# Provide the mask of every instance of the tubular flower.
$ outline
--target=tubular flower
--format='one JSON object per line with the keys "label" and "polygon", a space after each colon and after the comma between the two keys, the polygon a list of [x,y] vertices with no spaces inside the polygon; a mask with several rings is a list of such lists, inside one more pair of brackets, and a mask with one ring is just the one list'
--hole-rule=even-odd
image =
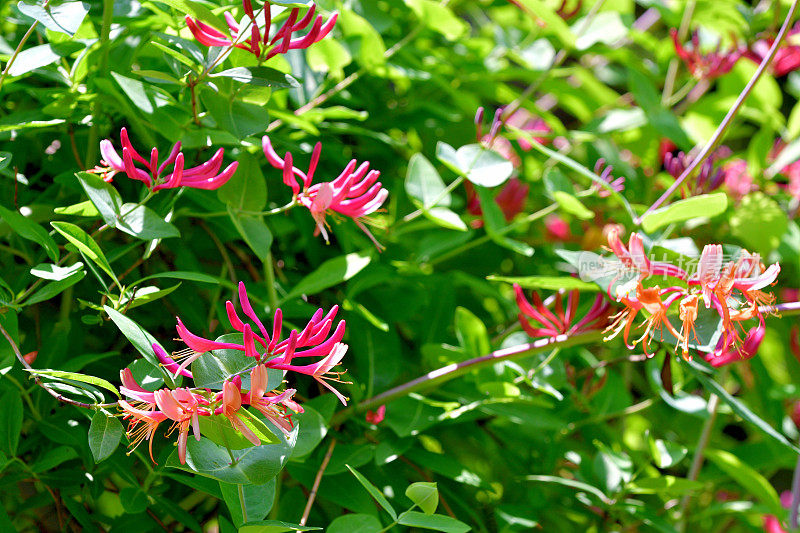
{"label": "tubular flower", "polygon": [[692,45],[691,50],[687,50],[679,40],[677,29],[671,29],[670,33],[678,56],[684,62],[694,78],[711,80],[719,77],[729,72],[742,55],[742,51],[734,48],[724,53],[720,52],[721,43],[719,43],[714,51],[703,55],[700,51],[700,41],[698,31],[693,32],[691,40]]}
{"label": "tubular flower", "polygon": [[[281,340],[282,328],[282,310],[276,309],[270,334],[264,324],[255,313],[248,297],[244,283],[239,282],[239,299],[243,313],[254,325],[244,322],[239,316],[232,302],[227,300],[226,307],[229,321],[232,327],[243,334],[243,342],[239,343],[214,341],[202,338],[190,332],[178,317],[177,331],[180,337],[194,353],[185,358],[175,373],[179,373],[202,354],[208,351],[223,349],[231,349],[243,352],[268,368],[293,371],[313,376],[329,389],[334,390],[324,380],[328,371],[340,361],[347,349],[347,345],[340,342],[344,335],[346,324],[344,320],[340,320],[334,330],[333,326],[338,306],[334,306],[326,315],[322,309],[317,310],[302,331],[292,329],[286,339]],[[297,366],[292,364],[293,359],[298,357],[317,357],[321,358],[316,364]],[[333,390],[341,400],[345,397]]]}
{"label": "tubular flower", "polygon": [[154,392],[155,402],[162,414],[174,422],[167,435],[177,428],[179,434],[177,441],[180,464],[185,464],[187,442],[189,427],[191,426],[196,440],[200,441],[199,415],[202,409],[205,415],[210,413],[202,408],[210,402],[186,388],[179,388],[174,390],[164,389]]}
{"label": "tubular flower", "polygon": [[[243,0],[245,17],[240,23],[229,11],[224,14],[230,32],[227,36],[217,29],[199,20],[186,15],[186,23],[195,38],[202,44],[207,46],[222,47],[234,46],[252,53],[261,61],[266,60],[294,49],[304,49],[321,40],[329,34],[335,25],[338,16],[335,12],[326,22],[322,16],[314,17],[317,7],[313,3],[303,17],[299,18],[300,7],[291,9],[289,16],[274,35],[270,37],[272,18],[270,1],[265,1],[263,9],[256,13],[253,8],[251,0]],[[294,33],[310,28],[305,36],[293,38]]]}
{"label": "tubular flower", "polygon": [[[321,152],[321,143],[317,143],[313,150],[309,167],[305,173],[293,165],[293,157],[288,151],[282,160],[275,151],[268,136],[262,138],[262,148],[267,159],[272,166],[283,171],[283,182],[291,188],[296,201],[310,210],[312,216],[317,224],[316,234],[322,233],[327,243],[328,239],[326,217],[330,212],[352,218],[358,227],[362,229],[378,248],[382,248],[362,222],[362,217],[375,213],[385,201],[389,193],[378,180],[381,173],[377,170],[369,170],[369,162],[365,162],[358,166],[355,159],[351,160],[338,177],[331,181],[311,185]],[[296,178],[301,180],[303,184],[302,191]]]}
{"label": "tubular flower", "polygon": [[[652,275],[661,275],[675,277],[684,280],[688,274],[682,269],[665,262],[652,261],[646,256],[642,237],[637,233],[631,233],[627,249],[621,240],[619,227],[612,227],[608,233],[608,247],[613,252],[626,268],[638,272],[640,280]],[[608,288],[610,294],[613,281]]]}
{"label": "tubular flower", "polygon": [[[166,160],[159,165],[159,153],[157,148],[152,148],[149,161],[142,157],[134,148],[130,141],[126,128],[122,127],[120,134],[122,153],[121,158],[108,138],[100,142],[100,151],[102,156],[101,167],[96,167],[93,171],[104,176],[105,181],[111,181],[116,173],[123,172],[130,178],[144,182],[148,188],[154,192],[162,189],[188,187],[210,190],[217,189],[226,183],[237,169],[239,162],[233,162],[220,173],[224,151],[221,147],[209,160],[198,166],[186,169],[180,141],[173,146]],[[172,172],[165,175],[165,171],[172,165]]]}
{"label": "tubular flower", "polygon": [[249,441],[256,446],[261,443],[259,437],[243,422],[238,413],[242,405],[242,397],[240,389],[241,381],[239,378],[235,384],[234,381],[225,381],[222,394],[222,406],[219,410],[231,423],[233,427],[241,433]]}
{"label": "tubular flower", "polygon": [[[514,284],[515,298],[520,311],[518,315],[521,326],[532,337],[557,337],[561,335],[573,335],[603,328],[606,324],[609,316],[610,306],[602,295],[598,294],[589,310],[581,319],[576,321],[579,302],[579,290],[570,291],[567,300],[567,304],[565,309],[561,291],[555,294],[554,305],[552,312],[536,292],[532,292],[533,306],[526,298],[520,285]],[[533,326],[531,320],[539,324]]]}
{"label": "tubular flower", "polygon": [[266,365],[261,364],[254,367],[251,371],[251,388],[249,392],[242,396],[242,402],[253,406],[279,428],[287,437],[293,426],[291,419],[291,413],[287,414],[288,410],[298,414],[304,412],[303,408],[290,398],[296,393],[296,389],[287,389],[281,393],[266,392],[268,378]]}
{"label": "tubular flower", "polygon": [[[604,158],[600,158],[596,162],[594,169],[595,174],[598,174],[601,179],[608,184],[613,191],[618,192],[624,191],[625,178],[621,176],[616,178],[613,177],[613,166],[609,165],[607,166]],[[597,190],[600,197],[607,197],[611,195],[611,192],[607,189],[596,184],[595,184],[593,189]]]}
{"label": "tubular flower", "polygon": [[750,359],[755,355],[763,339],[765,332],[765,328],[762,323],[758,326],[751,328],[741,345],[737,347],[730,345],[726,347],[723,338],[720,339],[714,352],[704,354],[704,359],[715,368],[739,361]]}
{"label": "tubular flower", "polygon": [[[726,180],[726,173],[724,168],[715,169],[715,162],[730,156],[731,151],[727,146],[722,146],[714,151],[702,164],[690,190],[690,194],[698,194],[711,192],[719,188]],[[678,179],[689,166],[694,159],[695,155],[691,151],[688,155],[681,151],[676,154],[670,152],[664,153],[663,164],[665,169],[673,178]]]}
{"label": "tubular flower", "polygon": [[339,365],[347,351],[348,345],[338,342],[328,356],[317,362],[312,364],[300,366],[283,363],[268,365],[272,368],[296,372],[309,375],[318,381],[322,385],[334,393],[345,406],[347,398],[327,382],[351,383],[341,381],[341,375],[345,372],[332,370]]}

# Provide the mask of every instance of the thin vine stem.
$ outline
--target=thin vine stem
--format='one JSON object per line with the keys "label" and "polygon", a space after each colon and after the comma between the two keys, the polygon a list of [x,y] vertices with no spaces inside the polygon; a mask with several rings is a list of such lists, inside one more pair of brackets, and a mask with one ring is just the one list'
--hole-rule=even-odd
{"label": "thin vine stem", "polygon": [[328,465],[337,442],[335,436],[331,441],[322,462],[316,475],[302,516],[299,522],[300,526],[305,526],[309,516],[315,500],[321,480]]}

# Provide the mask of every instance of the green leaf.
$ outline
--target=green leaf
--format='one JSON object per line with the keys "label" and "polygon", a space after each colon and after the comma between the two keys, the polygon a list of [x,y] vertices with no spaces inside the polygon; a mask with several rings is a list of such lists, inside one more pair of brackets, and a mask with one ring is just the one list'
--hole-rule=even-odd
{"label": "green leaf", "polygon": [[334,258],[326,261],[313,272],[302,279],[282,300],[285,301],[303,295],[313,295],[350,279],[366,267],[373,260],[372,250],[367,251],[355,252]]}
{"label": "green leaf", "polygon": [[239,527],[246,523],[241,513],[244,506],[248,521],[259,521],[266,517],[273,506],[275,498],[276,483],[274,479],[264,484],[256,485],[241,485],[241,495],[239,489],[240,485],[223,482],[219,482],[221,492],[235,525]]}
{"label": "green leaf", "polygon": [[297,531],[302,532],[320,530],[321,528],[288,523],[283,521],[269,520],[264,521],[259,521],[249,522],[242,527],[239,528],[238,533],[285,533]]}
{"label": "green leaf", "polygon": [[467,354],[472,357],[477,357],[486,354],[490,352],[490,343],[487,329],[481,320],[466,308],[459,306],[455,312],[455,332],[461,346]]}
{"label": "green leaf", "polygon": [[443,515],[430,515],[414,511],[406,511],[399,516],[398,523],[405,526],[429,529],[446,533],[465,533],[472,529],[468,525],[456,519]]}
{"label": "green leaf", "polygon": [[671,475],[662,475],[662,476],[650,478],[640,478],[626,487],[630,491],[637,494],[660,494],[666,496],[672,495],[677,496],[684,495],[693,490],[701,490],[705,485],[704,483],[683,478],[679,478]]}
{"label": "green leaf", "polygon": [[292,418],[299,426],[298,438],[292,456],[295,459],[305,456],[312,452],[326,436],[328,431],[326,419],[315,409],[306,403],[303,404],[304,412],[298,414],[294,414]]}
{"label": "green leaf", "polygon": [[54,221],[50,224],[83,254],[86,258],[91,260],[112,278],[116,282],[116,277],[106,257],[100,248],[90,235],[74,224],[58,221]]}
{"label": "green leaf", "polygon": [[149,280],[163,278],[183,280],[214,284],[219,283],[218,278],[203,273],[188,271],[169,271],[167,272],[162,272],[143,277],[130,285],[133,286]]}
{"label": "green leaf", "polygon": [[219,128],[229,131],[237,139],[242,140],[252,135],[265,132],[269,124],[269,116],[266,108],[261,106],[245,102],[208,90],[202,90],[201,99]]}
{"label": "green leaf", "polygon": [[366,19],[355,13],[352,9],[344,8],[340,13],[337,23],[337,28],[341,30],[351,48],[355,53],[357,61],[365,68],[372,69],[385,63],[385,45],[380,34]]}
{"label": "green leaf", "polygon": [[745,489],[754,497],[769,508],[771,513],[780,516],[784,513],[778,494],[770,482],[757,471],[734,455],[726,451],[714,449],[706,449],[703,455]]}
{"label": "green leaf", "polygon": [[59,446],[43,453],[41,457],[34,462],[29,469],[36,473],[42,473],[51,470],[55,468],[64,462],[76,458],[78,455],[74,447],[68,446]]}
{"label": "green leaf", "polygon": [[44,369],[24,369],[34,375],[53,377],[66,379],[89,384],[103,388],[112,392],[119,398],[120,396],[119,392],[115,386],[106,380],[98,377],[77,373],[58,370]]}
{"label": "green leaf", "polygon": [[405,495],[421,509],[426,515],[433,515],[438,507],[439,498],[437,484],[433,482],[417,482],[410,485],[405,491]]}
{"label": "green leaf", "polygon": [[355,476],[358,481],[388,514],[396,521],[398,517],[394,509],[379,489],[355,469],[348,465],[345,465],[350,472]]}
{"label": "green leaf", "polygon": [[676,443],[659,439],[649,438],[649,448],[655,464],[659,468],[664,469],[669,468],[679,463],[686,456],[688,452],[687,448]]}
{"label": "green leaf", "polygon": [[467,231],[468,229],[466,225],[457,213],[445,207],[436,206],[424,211],[423,212],[424,216],[430,219],[440,226],[450,229],[461,231]]}
{"label": "green leaf", "polygon": [[254,445],[235,429],[227,417],[223,415],[213,415],[211,416],[204,416],[199,418],[200,431],[202,435],[220,446],[226,446],[233,450],[238,450],[250,448]]}
{"label": "green leaf", "polygon": [[522,288],[531,289],[560,290],[570,290],[591,291],[595,292],[599,290],[598,284],[583,281],[577,278],[562,276],[537,276],[511,277],[491,275],[485,278],[490,281],[496,281],[519,284]]}
{"label": "green leaf", "polygon": [[326,529],[327,533],[373,533],[382,530],[382,524],[375,516],[366,514],[346,514],[338,517],[332,521]]}
{"label": "green leaf", "polygon": [[[198,441],[192,438],[188,440],[187,448],[186,465],[181,465],[178,459],[176,449],[168,458],[167,465],[228,483],[261,485],[267,483],[277,475],[285,464],[296,441],[297,426],[286,441],[277,427],[272,432],[280,435],[278,444],[254,446],[243,450],[227,450],[224,446],[220,446],[205,438]],[[231,454],[235,462],[231,462]],[[273,426],[268,422],[268,426]]]}
{"label": "green leaf", "polygon": [[29,0],[24,0],[17,3],[17,8],[25,15],[39,22],[49,30],[73,36],[77,31],[90,8],[90,4],[86,2],[76,1],[70,1],[44,6],[47,2],[40,0],[33,2]]}
{"label": "green leaf", "polygon": [[561,191],[555,191],[552,195],[561,208],[568,213],[573,215],[582,220],[588,220],[594,218],[594,213],[588,209],[574,196],[568,193]]}
{"label": "green leaf", "polygon": [[82,202],[68,206],[54,208],[54,214],[90,217],[95,217],[99,215],[99,212],[90,199]]}
{"label": "green leaf", "polygon": [[243,151],[238,160],[239,165],[237,171],[226,184],[221,187],[217,192],[219,199],[227,204],[229,208],[235,211],[262,211],[266,205],[267,199],[267,190],[265,178],[261,170],[261,161],[250,153]]}
{"label": "green leaf", "polygon": [[425,211],[435,206],[449,207],[451,203],[450,194],[445,192],[445,186],[439,174],[430,162],[421,153],[416,153],[410,158],[405,183],[405,189],[408,195]]}
{"label": "green leaf", "polygon": [[122,424],[116,417],[110,416],[99,410],[92,418],[88,435],[88,442],[96,464],[111,456],[118,446],[124,432]]}
{"label": "green leaf", "polygon": [[203,4],[192,0],[159,0],[160,2],[170,6],[184,14],[200,20],[224,32],[228,32],[229,28],[217,17],[213,13],[210,9]]}
{"label": "green leaf", "polygon": [[611,45],[627,36],[628,29],[623,22],[620,13],[613,11],[605,11],[597,13],[587,22],[586,18],[581,19],[576,22],[574,26],[582,29],[582,33],[577,37],[575,44],[578,50],[586,50],[595,44],[600,43]]}
{"label": "green leaf", "polygon": [[291,75],[269,67],[261,66],[255,67],[236,67],[208,75],[211,77],[225,77],[230,78],[238,82],[258,86],[267,86],[281,88],[285,88],[290,87],[295,88],[300,87],[299,82]]}
{"label": "green leaf", "polygon": [[469,30],[469,26],[466,22],[455,15],[449,7],[433,0],[407,0],[407,5],[412,9],[419,19],[421,23],[430,29],[443,35],[449,40],[453,41],[459,39],[463,34]]}
{"label": "green leaf", "polygon": [[0,217],[21,237],[27,240],[35,242],[42,246],[53,261],[58,261],[59,257],[59,253],[58,246],[46,230],[36,223],[20,214],[4,207],[0,205]]}
{"label": "green leaf", "polygon": [[659,134],[667,137],[683,150],[687,151],[692,148],[694,144],[684,131],[674,113],[663,106],[657,90],[653,83],[646,75],[634,68],[627,68],[630,89],[639,105],[644,111],[649,123]]}
{"label": "green leaf", "polygon": [[145,206],[131,203],[126,203],[121,206],[121,217],[116,223],[116,227],[122,231],[140,239],[148,241],[158,239],[180,237],[180,233],[176,227],[165,220],[152,210]]}
{"label": "green leaf", "polygon": [[[87,273],[81,269],[65,278],[55,281],[50,282],[27,298],[24,302],[25,306],[31,305],[51,299],[66,289],[82,280]],[[82,265],[82,263],[77,263],[77,265]]]}
{"label": "green leaf", "polygon": [[461,173],[471,182],[476,185],[490,188],[498,186],[506,182],[511,176],[513,172],[513,166],[511,162],[498,153],[480,144],[471,144],[459,147],[454,154]]}
{"label": "green leaf", "polygon": [[3,407],[0,411],[0,451],[1,451],[12,457],[16,455],[17,448],[21,432],[23,417],[23,407],[20,393],[15,389],[8,389],[0,397],[0,403]]}
{"label": "green leaf", "polygon": [[163,348],[160,343],[141,326],[131,319],[108,306],[103,306],[104,310],[123,334],[143,357],[156,368],[160,370],[165,381],[171,388],[175,386],[170,375],[161,367],[159,362],[153,351],[153,343]]}
{"label": "green leaf", "polygon": [[89,198],[103,219],[104,222],[111,227],[115,227],[120,214],[120,210],[123,204],[121,196],[111,184],[105,181],[97,175],[86,172],[80,172],[75,174],[76,177]]}
{"label": "green leaf", "polygon": [[554,33],[564,46],[571,49],[575,44],[575,36],[569,27],[559,15],[554,10],[541,0],[519,0],[519,3],[523,5],[526,11],[536,20],[541,20],[545,25],[546,31]]}
{"label": "green leaf", "polygon": [[160,289],[155,286],[150,286],[140,287],[137,291],[130,290],[119,302],[118,307],[129,310],[165,297],[177,289],[181,284],[179,283],[165,289]]}
{"label": "green leaf", "polygon": [[599,488],[577,480],[547,475],[530,475],[525,477],[526,480],[538,482],[553,483],[558,484],[586,492],[596,497],[601,502],[607,505],[611,505],[613,503]]}
{"label": "green leaf", "polygon": [[781,238],[788,228],[789,221],[783,209],[771,198],[762,192],[753,192],[743,198],[730,217],[731,233],[739,239],[748,247],[766,257],[780,245]]}
{"label": "green leaf", "polygon": [[796,454],[800,454],[800,448],[752,411],[740,400],[731,395],[716,381],[706,375],[705,367],[694,361],[689,361],[686,366],[701,383],[706,389],[715,394],[723,401],[738,415],[747,422],[751,424],[757,429],[784,447]]}
{"label": "green leaf", "polygon": [[726,211],[728,202],[726,193],[713,193],[711,194],[704,194],[677,201],[665,207],[656,210],[642,217],[642,227],[645,232],[652,232],[666,225],[700,217],[713,217]]}
{"label": "green leaf", "polygon": [[229,215],[233,224],[245,242],[255,254],[257,258],[263,262],[267,260],[273,240],[272,234],[261,215],[255,216],[239,214],[235,214],[230,207],[228,209]]}
{"label": "green leaf", "polygon": [[24,50],[20,52],[8,72],[9,76],[20,76],[36,69],[44,67],[52,64],[59,60],[61,56],[56,52],[50,44],[42,44]]}
{"label": "green leaf", "polygon": [[57,281],[63,280],[82,270],[83,263],[77,262],[67,267],[63,267],[53,264],[41,263],[30,269],[31,274],[37,277],[48,280]]}
{"label": "green leaf", "polygon": [[505,216],[500,207],[495,200],[490,189],[479,186],[475,186],[475,190],[479,198],[484,220],[486,231],[489,236],[494,242],[515,252],[528,257],[534,256],[534,248],[522,242],[517,241],[507,237],[505,235],[509,228]]}

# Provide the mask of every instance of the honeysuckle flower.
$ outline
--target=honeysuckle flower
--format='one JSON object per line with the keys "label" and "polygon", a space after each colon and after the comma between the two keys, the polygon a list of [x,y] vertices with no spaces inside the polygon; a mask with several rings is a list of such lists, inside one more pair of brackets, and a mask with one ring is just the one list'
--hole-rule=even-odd
{"label": "honeysuckle flower", "polygon": [[[610,227],[608,233],[608,247],[622,263],[626,268],[637,271],[641,280],[650,275],[659,275],[675,277],[684,280],[687,275],[683,269],[665,262],[651,261],[645,252],[642,237],[637,233],[631,233],[627,249],[620,239],[620,227]],[[613,283],[613,281],[609,286],[609,296]]]}
{"label": "honeysuckle flower", "polygon": [[[503,213],[505,219],[508,223],[519,213],[523,211],[529,190],[529,186],[523,183],[515,177],[508,180],[501,191],[497,195],[494,200],[500,208]],[[482,216],[483,214],[479,199],[472,184],[465,181],[464,185],[467,193],[467,211],[476,216]],[[478,219],[471,222],[472,227],[478,228],[483,226],[483,219]]]}
{"label": "honeysuckle flower", "polygon": [[159,424],[167,419],[166,415],[158,411],[153,410],[153,405],[151,404],[148,409],[136,407],[124,400],[119,400],[118,404],[122,410],[124,419],[130,419],[127,433],[131,449],[128,453],[130,453],[144,440],[149,440],[149,451],[151,459],[155,464],[152,447],[154,434]]}
{"label": "honeysuckle flower", "polygon": [[724,182],[730,194],[739,199],[756,189],[758,187],[754,184],[753,177],[747,172],[747,162],[742,159],[736,159],[725,164],[722,169],[724,177]]}
{"label": "honeysuckle flower", "polygon": [[[330,212],[352,218],[356,225],[366,233],[379,250],[382,248],[363,223],[364,217],[377,212],[388,197],[388,192],[378,180],[381,173],[377,170],[369,170],[369,161],[357,166],[356,159],[351,160],[339,176],[332,181],[312,184],[321,151],[321,143],[315,144],[307,173],[293,166],[293,157],[288,151],[282,160],[275,151],[268,136],[264,136],[262,140],[263,151],[268,161],[274,168],[282,170],[284,183],[292,189],[295,201],[309,209],[317,225],[317,234],[321,233],[328,242],[326,217]],[[302,190],[296,178],[301,180],[303,185]]]}
{"label": "honeysuckle flower", "polygon": [[259,437],[240,418],[239,411],[242,406],[242,397],[240,389],[241,383],[240,378],[237,383],[231,380],[225,381],[223,385],[221,412],[230,422],[234,428],[238,431],[249,441],[256,446],[261,444]]}
{"label": "honeysuckle flower", "polygon": [[545,228],[547,235],[549,241],[559,241],[563,242],[568,241],[572,237],[569,223],[560,216],[555,214],[551,214],[546,217],[544,223]]}
{"label": "honeysuckle flower", "polygon": [[[698,172],[692,183],[691,192],[693,194],[707,193],[716,190],[725,182],[726,174],[722,168],[715,168],[716,161],[727,157],[731,154],[731,150],[727,146],[722,146],[711,153],[707,159],[701,164]],[[665,170],[677,180],[694,160],[695,154],[690,152],[688,155],[680,151],[677,153],[667,152],[664,156],[663,163]]]}
{"label": "honeysuckle flower", "polygon": [[[265,1],[263,9],[255,13],[251,0],[243,0],[245,18],[240,22],[229,12],[225,12],[224,17],[231,33],[227,36],[215,28],[187,15],[185,20],[191,32],[198,41],[206,46],[223,47],[234,46],[252,53],[261,61],[269,59],[278,54],[285,54],[290,50],[307,48],[327,36],[335,25],[339,13],[333,13],[326,22],[322,15],[315,18],[316,4],[312,4],[303,17],[299,18],[300,8],[292,8],[288,17],[275,34],[270,38],[272,17],[270,1]],[[295,33],[308,29],[306,36],[294,37]]]}
{"label": "honeysuckle flower", "polygon": [[177,440],[178,454],[181,464],[185,464],[188,431],[190,426],[197,441],[201,439],[199,424],[199,417],[202,409],[205,415],[210,414],[202,407],[209,404],[208,400],[194,393],[187,388],[180,388],[173,390],[164,388],[154,392],[155,403],[163,415],[174,422],[168,433],[168,435],[177,428],[179,434]]}
{"label": "honeysuckle flower", "polygon": [[288,437],[293,425],[291,419],[291,413],[287,414],[288,410],[298,414],[304,412],[303,408],[290,398],[296,393],[296,389],[287,389],[280,393],[266,392],[268,379],[267,366],[260,364],[251,369],[251,388],[249,392],[242,396],[242,402],[254,407],[272,422]]}
{"label": "honeysuckle flower", "polygon": [[382,423],[385,418],[386,406],[382,405],[375,410],[377,411],[368,410],[365,416],[366,421],[371,424],[376,425]]}
{"label": "honeysuckle flower", "polygon": [[525,296],[522,287],[515,283],[514,287],[516,302],[520,311],[518,318],[523,329],[532,337],[556,337],[562,335],[573,335],[603,328],[606,324],[610,309],[610,305],[601,294],[597,295],[591,307],[583,317],[576,321],[580,295],[579,290],[570,291],[567,297],[567,303],[565,308],[561,291],[555,294],[553,311],[544,303],[536,291],[531,292],[533,306]]}
{"label": "honeysuckle flower", "polygon": [[[647,357],[653,356],[647,349],[652,338],[651,333],[657,331],[661,334],[663,326],[676,338],[680,340],[682,336],[674,327],[667,317],[667,310],[680,294],[671,294],[672,288],[661,289],[657,286],[646,288],[640,282],[636,282],[635,294],[623,295],[618,296],[618,301],[624,304],[625,308],[612,318],[613,321],[605,331],[610,333],[604,340],[609,340],[615,337],[622,331],[624,343],[632,350],[638,343],[643,341],[644,352]],[[630,330],[639,311],[644,311],[647,315],[641,325],[645,330],[642,336],[631,343],[629,339]],[[662,296],[667,296],[666,300],[662,300]]]}
{"label": "honeysuckle flower", "polygon": [[344,383],[350,383],[341,381],[341,375],[345,372],[332,370],[339,365],[347,351],[348,345],[341,343],[337,343],[333,348],[329,355],[313,364],[299,366],[286,363],[268,363],[268,367],[305,374],[311,376],[321,384],[335,394],[342,404],[346,405],[347,398],[327,382],[330,381]]}
{"label": "honeysuckle flower", "polygon": [[[604,158],[600,158],[596,162],[594,169],[595,174],[598,174],[601,179],[607,183],[608,183],[613,191],[620,192],[625,188],[625,178],[621,176],[616,178],[612,175],[613,171],[613,166],[607,165]],[[605,188],[596,184],[592,187],[598,192],[599,197],[607,197],[612,194]]]}
{"label": "honeysuckle flower", "polygon": [[[778,49],[769,66],[769,69],[775,77],[782,77],[800,68],[800,24],[796,24],[793,28],[786,33],[783,43]],[[767,55],[774,42],[774,37],[770,36],[765,38],[760,39],[753,43],[744,55],[759,65]]]}
{"label": "honeysuckle flower", "polygon": [[750,329],[741,345],[737,347],[731,343],[727,342],[721,337],[713,353],[704,354],[705,360],[715,368],[736,362],[749,359],[756,355],[756,353],[762,342],[765,332],[765,328],[763,323]]}
{"label": "honeysuckle flower", "polygon": [[[167,371],[172,373],[176,376],[181,375],[189,378],[193,378],[192,373],[185,368],[181,368],[180,364],[176,362],[174,358],[165,352],[158,344],[154,343],[152,347],[156,356],[160,363]],[[184,357],[192,355],[194,351],[188,351],[188,353],[180,354]]]}
{"label": "honeysuckle flower", "polygon": [[[548,144],[552,141],[549,135],[553,133],[552,129],[543,119],[532,114],[524,108],[519,108],[510,115],[505,121],[506,124],[530,133],[535,141],[541,144]],[[534,146],[526,139],[522,138],[518,138],[517,143],[523,151],[530,151]]]}
{"label": "honeysuckle flower", "polygon": [[698,32],[694,31],[691,38],[691,49],[687,50],[679,40],[677,29],[671,29],[670,32],[678,57],[684,62],[694,78],[710,80],[717,78],[729,72],[742,55],[742,51],[735,47],[725,53],[721,53],[721,43],[719,43],[714,51],[704,54],[700,52],[700,40]]}
{"label": "honeysuckle flower", "polygon": [[[212,190],[220,187],[226,183],[237,169],[239,162],[233,162],[220,172],[225,149],[220,148],[208,161],[195,167],[186,169],[180,141],[173,146],[167,158],[159,166],[159,153],[157,148],[152,148],[149,161],[142,157],[135,149],[130,141],[126,128],[122,127],[120,134],[122,157],[118,154],[110,140],[106,139],[100,142],[100,151],[102,156],[101,167],[96,167],[93,171],[104,176],[105,181],[112,181],[114,175],[121,172],[126,174],[129,178],[144,182],[149,189],[154,192],[162,189],[184,187]],[[171,166],[172,172],[164,174]]]}
{"label": "honeysuckle flower", "polygon": [[[205,352],[222,349],[230,349],[244,352],[248,356],[269,368],[292,371],[312,376],[335,393],[343,401],[344,397],[324,381],[330,379],[326,374],[337,365],[346,352],[348,346],[340,342],[344,335],[346,324],[344,320],[340,320],[334,330],[332,326],[339,306],[334,306],[326,315],[322,309],[317,310],[302,331],[292,329],[286,339],[281,340],[282,326],[282,311],[278,308],[275,312],[271,332],[271,336],[264,324],[255,313],[248,297],[244,283],[240,282],[238,288],[241,308],[247,319],[253,322],[255,328],[241,319],[231,301],[226,301],[226,308],[230,324],[237,331],[243,333],[242,343],[213,341],[198,336],[190,332],[178,317],[177,329],[179,336],[194,353],[185,358],[175,373],[178,374]],[[293,360],[299,357],[319,357],[318,362],[308,365],[294,365]]]}

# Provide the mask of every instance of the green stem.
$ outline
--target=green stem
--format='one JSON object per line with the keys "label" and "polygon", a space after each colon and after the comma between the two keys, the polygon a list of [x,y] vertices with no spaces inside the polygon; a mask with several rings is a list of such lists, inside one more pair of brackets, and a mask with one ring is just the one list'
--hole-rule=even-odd
{"label": "green stem", "polygon": [[413,393],[429,389],[478,369],[493,365],[499,362],[513,360],[550,350],[595,342],[602,338],[602,333],[595,331],[569,336],[561,336],[554,338],[539,339],[530,343],[515,346],[494,351],[482,356],[458,363],[454,363],[430,372],[411,381],[393,388],[367,400],[338,412],[331,420],[331,426],[335,427],[355,414],[377,407]]}
{"label": "green stem", "polygon": [[[108,69],[109,41],[111,24],[112,24],[114,0],[103,0],[102,24],[100,32],[99,45],[103,50],[100,58],[99,71],[101,74],[106,73]],[[87,148],[85,164],[89,166],[93,165],[98,153],[99,133],[99,118],[102,111],[102,101],[96,97],[92,106],[92,125],[89,131],[87,143]]]}
{"label": "green stem", "polygon": [[[431,202],[431,207],[438,205],[443,199],[459,185],[463,182],[465,176],[459,176],[442,190],[438,196]],[[402,220],[402,222],[410,222],[424,213],[424,209],[419,209],[405,216]]]}
{"label": "green stem", "polygon": [[[674,98],[672,93],[679,66],[679,59],[676,57],[670,61],[664,87],[662,94],[662,104],[671,105],[670,103]],[[681,42],[686,39],[696,3],[696,0],[689,0],[686,4],[678,31],[678,38]]]}
{"label": "green stem", "polygon": [[[719,402],[719,397],[711,393],[707,407],[709,416],[704,423],[687,477],[691,481],[696,481],[703,463],[703,455],[709,441],[717,413],[717,409]],[[685,531],[688,506],[691,498],[691,494],[686,494],[680,502],[679,513],[679,522],[677,528],[679,532]]]}
{"label": "green stem", "polygon": [[[33,33],[38,25],[38,21],[35,21],[23,36],[6,65],[0,77],[0,88],[2,88],[3,83],[10,69],[14,63],[22,49],[23,46]],[[44,2],[43,7],[46,7],[50,0]]]}
{"label": "green stem", "polygon": [[238,484],[237,487],[240,503],[242,514],[244,524],[248,522],[248,519],[244,495],[243,486],[242,484]]}
{"label": "green stem", "polygon": [[268,296],[268,302],[271,312],[274,313],[278,306],[278,298],[275,284],[274,263],[271,249],[264,261],[264,270],[265,282],[267,286]]}
{"label": "green stem", "polygon": [[8,380],[13,384],[19,389],[33,416],[37,421],[42,420],[41,415],[38,410],[35,406],[27,390],[23,387],[21,383],[17,380],[9,373],[4,377]]}

